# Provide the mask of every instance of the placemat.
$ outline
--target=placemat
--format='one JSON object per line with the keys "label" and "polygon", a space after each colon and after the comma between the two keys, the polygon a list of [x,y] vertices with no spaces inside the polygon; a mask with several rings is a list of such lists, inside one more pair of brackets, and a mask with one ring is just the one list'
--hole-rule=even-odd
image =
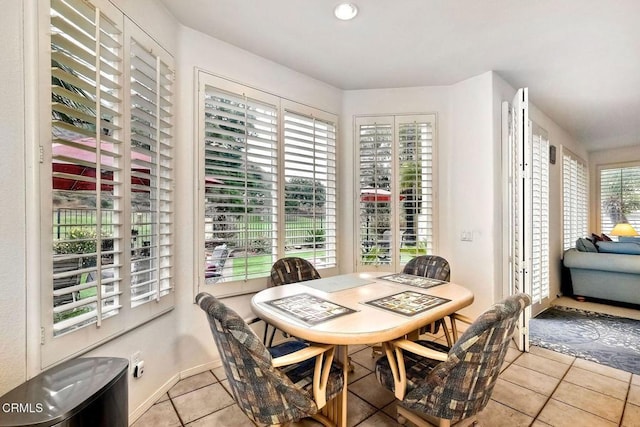
{"label": "placemat", "polygon": [[436,279],[421,276],[417,276],[403,273],[396,273],[380,277],[379,278],[396,283],[423,288],[428,288],[444,284],[449,282]]}
{"label": "placemat", "polygon": [[413,316],[450,301],[449,299],[442,298],[414,291],[404,291],[399,293],[376,299],[364,302],[367,304],[399,314],[407,316]]}
{"label": "placemat", "polygon": [[302,293],[269,301],[265,301],[265,303],[294,318],[310,325],[315,325],[328,320],[344,315],[356,312],[357,311],[306,293]]}

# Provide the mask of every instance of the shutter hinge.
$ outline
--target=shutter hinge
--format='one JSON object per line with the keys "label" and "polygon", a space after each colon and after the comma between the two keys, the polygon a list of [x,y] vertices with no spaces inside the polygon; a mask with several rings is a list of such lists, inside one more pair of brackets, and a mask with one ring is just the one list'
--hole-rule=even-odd
{"label": "shutter hinge", "polygon": [[43,163],[44,161],[44,149],[42,145],[39,145],[39,163]]}
{"label": "shutter hinge", "polygon": [[45,343],[45,328],[43,327],[41,327],[41,337],[40,341],[41,345],[44,345]]}

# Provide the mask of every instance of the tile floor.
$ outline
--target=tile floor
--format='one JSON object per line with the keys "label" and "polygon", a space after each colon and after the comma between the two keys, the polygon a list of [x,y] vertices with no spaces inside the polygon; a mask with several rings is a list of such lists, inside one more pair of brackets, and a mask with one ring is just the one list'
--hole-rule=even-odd
{"label": "tile floor", "polygon": [[[478,416],[479,425],[487,427],[548,426],[590,427],[623,426],[640,426],[640,376],[533,346],[529,353],[521,353],[513,346],[511,347],[489,404]],[[186,378],[178,383],[150,409],[134,423],[132,427],[195,426],[235,427],[254,426],[233,401],[223,369],[219,368]],[[396,426],[394,395],[378,384],[372,369],[375,363],[370,347],[356,346],[349,350],[355,370],[349,375],[348,426]],[[321,426],[312,420],[303,420],[294,426]]]}

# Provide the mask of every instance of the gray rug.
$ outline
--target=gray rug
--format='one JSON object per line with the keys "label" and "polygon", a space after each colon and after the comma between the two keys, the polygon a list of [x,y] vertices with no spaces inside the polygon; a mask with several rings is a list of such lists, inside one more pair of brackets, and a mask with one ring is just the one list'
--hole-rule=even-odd
{"label": "gray rug", "polygon": [[592,361],[636,374],[640,374],[640,321],[636,320],[565,307],[556,306],[541,313],[535,318],[530,320],[530,344],[558,352]]}

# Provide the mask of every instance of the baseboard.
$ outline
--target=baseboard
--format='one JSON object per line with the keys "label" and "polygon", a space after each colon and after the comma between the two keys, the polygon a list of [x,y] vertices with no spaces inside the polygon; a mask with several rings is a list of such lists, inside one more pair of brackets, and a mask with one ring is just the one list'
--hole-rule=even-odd
{"label": "baseboard", "polygon": [[184,370],[175,374],[139,406],[133,411],[129,413],[129,425],[131,425],[146,412],[178,382],[183,379],[203,372],[221,367],[222,363],[220,359],[216,359],[216,360]]}

